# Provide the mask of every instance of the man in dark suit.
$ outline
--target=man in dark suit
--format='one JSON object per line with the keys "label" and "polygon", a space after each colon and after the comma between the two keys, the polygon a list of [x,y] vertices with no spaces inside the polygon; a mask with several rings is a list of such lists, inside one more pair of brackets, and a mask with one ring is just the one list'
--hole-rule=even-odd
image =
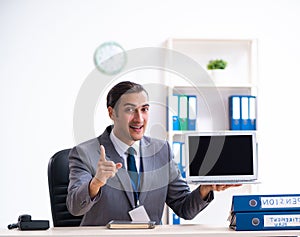
{"label": "man in dark suit", "polygon": [[[192,219],[214,199],[213,191],[224,190],[235,185],[202,185],[192,191],[182,177],[178,168],[173,159],[173,155],[169,142],[144,136],[149,116],[148,92],[140,85],[132,82],[126,81],[117,84],[110,90],[107,96],[107,104],[108,114],[115,124],[107,127],[103,134],[98,137],[85,142],[73,148],[69,155],[70,167],[70,181],[68,189],[67,204],[69,211],[74,215],[84,215],[81,225],[105,225],[113,219],[124,220],[131,220],[129,212],[140,206],[144,207],[145,215],[160,225],[165,203],[180,217],[187,219]],[[134,156],[136,171],[131,171],[131,166],[126,160]],[[133,153],[128,154],[128,147],[134,147]],[[129,175],[135,174],[135,178]]]}

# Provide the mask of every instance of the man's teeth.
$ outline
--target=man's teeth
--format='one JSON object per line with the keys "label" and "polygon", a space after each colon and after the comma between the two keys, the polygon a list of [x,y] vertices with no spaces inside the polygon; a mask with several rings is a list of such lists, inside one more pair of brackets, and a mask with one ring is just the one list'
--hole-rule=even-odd
{"label": "man's teeth", "polygon": [[138,129],[142,128],[142,126],[129,126],[136,129]]}

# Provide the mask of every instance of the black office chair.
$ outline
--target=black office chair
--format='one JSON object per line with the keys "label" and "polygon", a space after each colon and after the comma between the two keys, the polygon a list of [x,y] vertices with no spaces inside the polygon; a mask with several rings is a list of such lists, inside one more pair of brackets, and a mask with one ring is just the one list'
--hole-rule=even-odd
{"label": "black office chair", "polygon": [[82,218],[82,216],[74,216],[70,214],[67,208],[66,203],[67,190],[69,182],[69,164],[68,155],[71,149],[66,149],[58,152],[53,155],[50,159],[48,165],[48,180],[51,208],[53,223],[54,227],[62,227],[75,226],[79,226]]}

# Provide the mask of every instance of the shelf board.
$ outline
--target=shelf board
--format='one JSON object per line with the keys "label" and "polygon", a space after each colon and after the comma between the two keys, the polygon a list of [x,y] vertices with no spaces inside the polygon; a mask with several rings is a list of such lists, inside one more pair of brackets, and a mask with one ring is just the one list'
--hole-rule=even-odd
{"label": "shelf board", "polygon": [[[257,86],[251,83],[225,83],[207,84],[203,84],[200,83],[195,86],[200,87],[214,88],[212,87],[220,88],[254,88]],[[185,89],[188,89],[194,87],[191,85],[177,85],[179,86],[174,86],[175,90],[177,88]]]}
{"label": "shelf board", "polygon": [[203,43],[233,43],[239,42],[244,43],[250,43],[255,41],[257,39],[249,38],[240,38],[236,39],[230,38],[222,38],[218,39],[214,38],[181,38],[173,37],[175,38],[171,38],[167,39],[167,42],[184,43],[188,42]]}
{"label": "shelf board", "polygon": [[258,131],[256,130],[231,130],[225,129],[227,130],[205,130],[197,131],[192,130],[174,131],[168,132],[174,136],[179,135],[179,136],[189,134],[208,133],[220,133],[220,134],[228,132],[235,133],[240,133],[247,132],[245,133],[251,132],[255,133]]}

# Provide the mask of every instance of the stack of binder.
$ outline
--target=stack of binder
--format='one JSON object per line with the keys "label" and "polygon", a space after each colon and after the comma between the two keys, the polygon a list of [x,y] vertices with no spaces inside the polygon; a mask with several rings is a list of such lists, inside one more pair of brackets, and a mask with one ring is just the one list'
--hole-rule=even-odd
{"label": "stack of binder", "polygon": [[231,210],[230,215],[228,219],[230,223],[229,227],[235,230],[240,231],[246,231],[277,230],[296,230],[300,229],[300,194],[283,194],[281,195],[277,194],[275,195],[239,195],[233,196]]}
{"label": "stack of binder", "polygon": [[256,130],[256,98],[257,97],[248,95],[249,96],[243,95],[233,95],[229,97],[229,107],[230,129],[233,130]]}
{"label": "stack of binder", "polygon": [[169,98],[169,108],[170,114],[172,117],[173,122],[172,123],[173,129],[174,131],[183,130],[196,130],[197,105],[197,97],[194,95],[175,94]]}

